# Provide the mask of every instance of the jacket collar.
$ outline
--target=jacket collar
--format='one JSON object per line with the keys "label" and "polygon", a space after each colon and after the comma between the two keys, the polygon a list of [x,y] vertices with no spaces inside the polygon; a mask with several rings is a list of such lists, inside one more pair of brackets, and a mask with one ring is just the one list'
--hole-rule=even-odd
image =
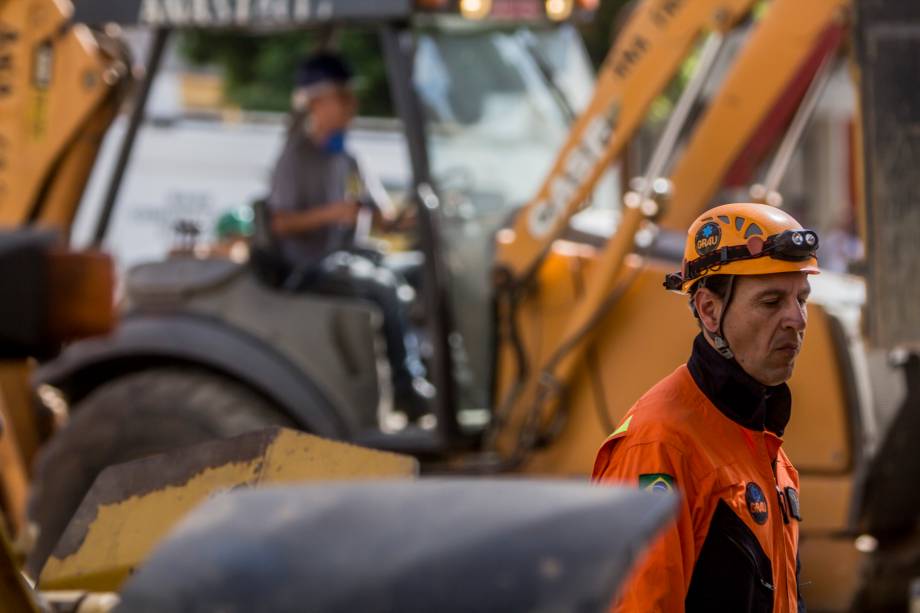
{"label": "jacket collar", "polygon": [[754,379],[733,359],[724,358],[699,334],[694,340],[692,353],[687,365],[696,384],[717,409],[733,421],[750,430],[761,431],[767,430],[781,437],[791,415],[791,392],[785,383],[775,386],[764,386]]}

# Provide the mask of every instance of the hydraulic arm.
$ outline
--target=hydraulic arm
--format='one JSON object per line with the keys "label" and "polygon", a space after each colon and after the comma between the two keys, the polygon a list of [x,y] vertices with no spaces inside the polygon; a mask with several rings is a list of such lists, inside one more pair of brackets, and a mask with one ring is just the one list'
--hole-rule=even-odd
{"label": "hydraulic arm", "polygon": [[[705,26],[713,29],[699,56],[697,71],[675,108],[636,192],[627,193],[617,230],[593,261],[584,284],[584,291],[559,335],[543,340],[539,350],[519,345],[516,383],[500,390],[491,442],[507,454],[517,456],[543,436],[565,387],[577,371],[595,328],[620,293],[617,283],[629,283],[624,276],[627,256],[635,250],[635,236],[645,220],[663,214],[665,219],[684,226],[706,205],[720,185],[727,169],[749,149],[751,142],[767,133],[771,140],[757,152],[762,157],[789,122],[818,70],[835,52],[844,32],[846,0],[815,0],[804,7],[796,0],[774,0],[756,23],[749,38],[677,160],[671,182],[666,181],[668,163],[716,54],[725,28],[743,16],[740,3],[731,19],[707,23],[696,13],[672,13],[673,18],[683,17],[682,27],[672,23],[675,32],[687,33],[692,20],[694,36],[683,37],[685,53]],[[586,197],[593,185],[638,126],[645,112],[638,104],[627,106],[626,101],[650,102],[665,84],[684,57],[666,54],[668,61],[642,67],[643,80],[631,81],[617,71],[632,40],[652,40],[642,27],[655,28],[657,11],[676,4],[650,1],[640,5],[606,61],[592,103],[575,124],[567,144],[536,199],[518,215],[513,234],[499,234],[499,314],[504,320],[505,340],[521,345],[509,332],[521,327],[519,308],[534,294],[523,290],[536,271],[555,238]],[[598,133],[610,137],[603,152],[597,145]],[[656,42],[670,50],[675,38],[663,37]],[[650,44],[635,62],[659,50]],[[674,201],[662,211],[661,205],[673,193]],[[596,127],[613,118],[605,132]]]}
{"label": "hydraulic arm", "polygon": [[699,37],[707,31],[726,32],[748,13],[755,0],[648,0],[638,5],[612,48],[600,70],[594,95],[586,110],[576,121],[549,174],[534,199],[519,212],[513,227],[513,239],[498,244],[496,266],[518,284],[532,275],[556,238],[589,195],[603,172],[612,164],[636,133],[646,115],[648,107],[673,79]]}
{"label": "hydraulic arm", "polygon": [[[753,168],[787,123],[822,64],[831,61],[846,32],[848,0],[817,0],[806,2],[791,0],[774,0],[750,37],[696,127],[683,153],[675,163],[671,178],[674,193],[660,223],[674,229],[685,229],[707,205],[715,194],[733,163],[742,159]],[[760,133],[773,138],[757,141]]]}

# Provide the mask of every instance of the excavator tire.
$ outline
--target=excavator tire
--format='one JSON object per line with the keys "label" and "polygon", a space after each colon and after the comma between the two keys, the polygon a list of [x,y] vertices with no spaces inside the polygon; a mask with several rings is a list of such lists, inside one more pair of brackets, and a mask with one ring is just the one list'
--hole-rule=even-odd
{"label": "excavator tire", "polygon": [[225,438],[275,425],[295,427],[272,403],[239,383],[218,374],[193,368],[166,367],[145,370],[115,379],[102,385],[74,406],[70,422],[46,444],[36,461],[33,488],[29,506],[30,519],[40,528],[37,541],[27,560],[26,569],[32,577],[38,578],[41,569],[95,478],[107,466],[217,438]]}

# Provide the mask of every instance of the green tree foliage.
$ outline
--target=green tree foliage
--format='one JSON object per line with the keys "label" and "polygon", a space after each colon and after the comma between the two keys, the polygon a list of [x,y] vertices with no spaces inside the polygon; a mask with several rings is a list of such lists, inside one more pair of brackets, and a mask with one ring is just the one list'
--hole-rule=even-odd
{"label": "green tree foliage", "polygon": [[[194,66],[216,66],[222,71],[225,81],[225,95],[228,101],[246,110],[283,112],[288,110],[295,71],[299,61],[322,46],[320,36],[314,32],[294,32],[266,35],[253,35],[230,32],[191,31],[184,34],[180,44],[180,53]],[[359,98],[362,116],[392,116],[393,112],[378,38],[373,31],[348,31],[341,33],[334,45],[353,66],[356,74],[355,86]]]}
{"label": "green tree foliage", "polygon": [[[180,51],[189,62],[196,66],[213,65],[221,69],[225,78],[225,94],[228,101],[247,110],[282,112],[288,110],[295,69],[299,60],[320,47],[321,35],[316,32],[294,32],[266,35],[253,35],[234,32],[189,31],[182,36]],[[356,86],[362,115],[387,117],[394,115],[378,35],[372,30],[349,30],[339,33],[333,45],[350,61],[357,75]],[[628,4],[628,0],[602,0],[592,21],[580,27],[588,50],[595,66],[599,66],[609,49],[616,18],[621,8]]]}

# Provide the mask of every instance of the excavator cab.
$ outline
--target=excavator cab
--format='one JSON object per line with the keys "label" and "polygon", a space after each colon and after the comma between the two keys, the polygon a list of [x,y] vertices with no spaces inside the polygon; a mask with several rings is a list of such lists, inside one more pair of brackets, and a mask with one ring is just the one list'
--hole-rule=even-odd
{"label": "excavator cab", "polygon": [[[78,2],[73,20],[103,28],[114,23],[155,28],[147,71],[102,205],[84,202],[84,208],[98,208],[95,241],[110,237],[114,246],[122,240],[108,232],[135,135],[143,119],[144,95],[156,74],[169,31],[186,28],[211,29],[236,28],[267,37],[277,30],[320,29],[328,39],[343,29],[376,34],[399,127],[383,137],[396,142],[380,155],[394,155],[403,184],[395,186],[398,207],[418,208],[417,225],[408,239],[412,252],[410,279],[414,282],[423,337],[428,338],[429,370],[439,391],[433,409],[442,439],[485,426],[491,399],[492,329],[491,265],[495,233],[536,189],[539,178],[548,168],[575,115],[586,105],[594,73],[573,21],[590,16],[590,3],[501,2],[384,2],[371,9],[346,2],[327,8],[297,3],[217,6],[163,2],[142,2],[111,9],[108,2]],[[129,302],[139,306],[170,283],[150,266],[130,274],[126,288]],[[608,177],[596,197],[599,207],[610,211],[618,206],[614,180]],[[263,206],[255,204],[255,243],[267,246]],[[233,266],[201,264],[205,287],[219,268],[229,273]],[[190,270],[197,265],[185,263],[192,288],[177,287],[177,293],[194,294],[201,285]],[[260,258],[270,279],[277,267],[270,256]],[[364,346],[352,351],[373,354]],[[168,278],[165,265],[158,268]]]}
{"label": "excavator cab", "polygon": [[[394,410],[380,328],[381,310],[363,301],[289,292],[261,281],[250,267],[226,258],[182,254],[132,267],[124,277],[121,323],[113,335],[71,345],[37,374],[40,383],[61,391],[70,403],[73,420],[45,449],[39,464],[31,514],[44,530],[29,566],[36,575],[85,491],[103,466],[186,444],[274,425],[291,426],[319,435],[437,459],[453,450],[475,447],[489,422],[494,349],[490,263],[495,234],[534,191],[592,88],[593,72],[572,20],[588,16],[587,3],[496,1],[473,10],[470,2],[276,2],[272,3],[116,2],[75,2],[72,21],[110,32],[134,24],[154,31],[147,64],[98,214],[94,240],[104,244],[136,139],[144,126],[144,107],[173,30],[239,28],[260,36],[281,30],[317,29],[329,34],[352,27],[377,34],[399,130],[387,137],[399,141],[406,164],[405,206],[415,209],[416,222],[411,242],[417,268],[415,310],[427,368],[436,391],[426,417],[408,426]],[[601,194],[607,211],[614,207],[614,186],[609,180]],[[90,437],[99,453],[75,453]],[[255,241],[267,230],[256,214]]]}

